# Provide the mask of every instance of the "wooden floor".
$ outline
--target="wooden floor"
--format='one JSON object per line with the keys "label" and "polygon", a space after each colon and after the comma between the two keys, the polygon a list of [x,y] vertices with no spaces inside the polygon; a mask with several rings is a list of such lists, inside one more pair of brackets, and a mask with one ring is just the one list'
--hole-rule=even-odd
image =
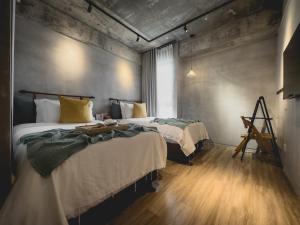
{"label": "wooden floor", "polygon": [[227,147],[218,145],[210,150],[205,151],[195,159],[193,166],[187,166],[174,163],[168,162],[167,168],[161,171],[162,178],[158,192],[148,194],[137,200],[123,212],[120,216],[109,224],[114,225],[229,225],[295,225],[300,224],[300,201],[285,178],[281,169],[270,164],[262,162],[256,159],[252,159],[252,154],[247,154],[243,163],[241,163],[239,158],[231,159],[232,149]]}

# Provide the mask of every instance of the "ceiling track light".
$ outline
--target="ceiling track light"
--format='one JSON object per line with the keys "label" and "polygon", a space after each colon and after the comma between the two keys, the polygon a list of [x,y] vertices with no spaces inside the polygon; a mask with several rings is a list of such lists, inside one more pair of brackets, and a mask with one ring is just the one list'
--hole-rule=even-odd
{"label": "ceiling track light", "polygon": [[139,42],[140,38],[140,36],[138,34],[137,37],[136,42]]}
{"label": "ceiling track light", "polygon": [[184,26],[184,30],[187,34],[188,31],[187,24],[185,24]]}
{"label": "ceiling track light", "polygon": [[87,10],[88,13],[91,13],[92,9],[92,4],[90,2]]}

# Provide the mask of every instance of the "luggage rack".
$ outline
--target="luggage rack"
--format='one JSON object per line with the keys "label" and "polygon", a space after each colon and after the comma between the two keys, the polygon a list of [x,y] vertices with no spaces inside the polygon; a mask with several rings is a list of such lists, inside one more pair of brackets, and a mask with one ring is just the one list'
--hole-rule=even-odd
{"label": "luggage rack", "polygon": [[[272,146],[271,148],[276,158],[280,161],[279,150],[274,133],[271,121],[274,119],[270,118],[264,97],[260,96],[257,101],[252,115],[251,117],[247,116],[248,117],[242,117],[242,119],[246,128],[248,128],[247,135],[241,137],[245,138],[244,139],[236,149],[236,152],[232,155],[233,158],[242,150],[241,161],[243,160],[246,149],[248,143],[251,139],[255,139],[258,143],[263,140],[266,141],[270,141]],[[261,132],[260,133],[254,125],[255,120],[264,120],[264,126]],[[261,117],[256,117],[258,110],[260,106],[263,116]],[[265,129],[267,130],[267,133],[264,133]],[[245,119],[250,119],[248,120]]]}

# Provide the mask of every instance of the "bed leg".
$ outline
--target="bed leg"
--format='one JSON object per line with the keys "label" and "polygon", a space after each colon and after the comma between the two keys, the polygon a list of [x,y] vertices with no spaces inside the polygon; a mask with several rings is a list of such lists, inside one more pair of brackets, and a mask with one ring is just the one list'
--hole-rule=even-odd
{"label": "bed leg", "polygon": [[[150,179],[149,184],[147,181],[147,185],[146,187],[147,192],[156,192],[157,188],[159,185],[158,179],[158,175],[159,175],[157,170],[155,171],[150,172]],[[156,174],[153,174],[154,173]]]}
{"label": "bed leg", "polygon": [[78,210],[78,214],[77,221],[78,225],[81,225],[81,216],[80,207]]}

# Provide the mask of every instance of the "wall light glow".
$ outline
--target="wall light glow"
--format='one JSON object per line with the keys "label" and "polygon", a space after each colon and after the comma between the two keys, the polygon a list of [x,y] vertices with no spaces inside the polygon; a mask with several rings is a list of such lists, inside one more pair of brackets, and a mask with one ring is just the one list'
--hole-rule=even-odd
{"label": "wall light glow", "polygon": [[84,50],[80,44],[70,39],[66,38],[64,39],[59,41],[55,47],[53,53],[53,60],[55,64],[52,66],[56,66],[57,68],[66,78],[68,80],[78,79],[80,77],[84,75],[86,65],[85,60],[85,54]]}
{"label": "wall light glow", "polygon": [[122,87],[126,90],[130,90],[133,88],[134,72],[128,63],[122,60],[123,61],[119,61],[117,65],[117,72],[118,80],[121,86]]}

